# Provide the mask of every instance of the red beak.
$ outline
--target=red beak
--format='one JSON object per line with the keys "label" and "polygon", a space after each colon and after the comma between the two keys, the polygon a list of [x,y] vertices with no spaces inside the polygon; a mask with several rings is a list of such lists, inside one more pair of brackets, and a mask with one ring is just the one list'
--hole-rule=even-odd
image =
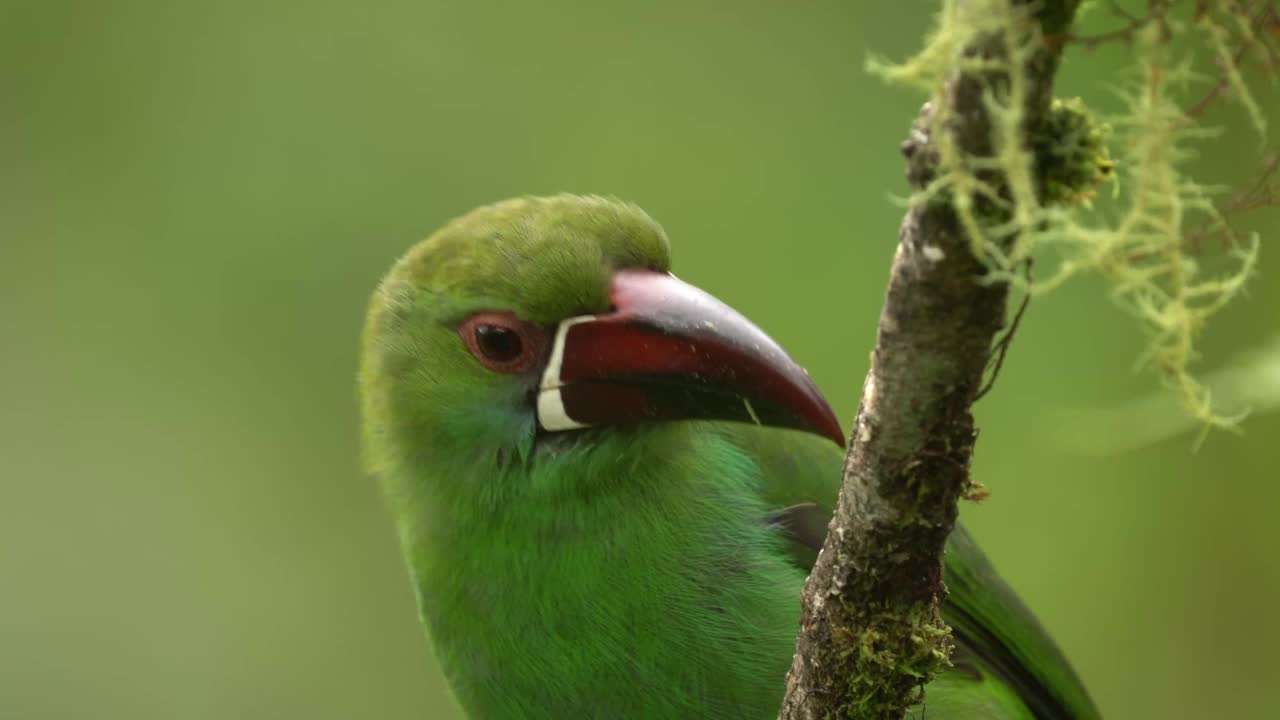
{"label": "red beak", "polygon": [[845,438],[835,415],[810,378],[770,337],[740,314],[707,293],[666,274],[642,270],[620,270],[613,276],[612,299],[616,312],[568,319],[559,325],[538,396],[538,423],[547,431],[652,420],[699,419],[733,420],[803,430],[827,437],[843,447]]}

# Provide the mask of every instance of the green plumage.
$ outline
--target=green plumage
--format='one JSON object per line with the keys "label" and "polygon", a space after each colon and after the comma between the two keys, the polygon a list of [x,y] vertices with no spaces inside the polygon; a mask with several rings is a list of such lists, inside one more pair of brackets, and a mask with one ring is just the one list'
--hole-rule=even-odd
{"label": "green plumage", "polygon": [[[662,230],[639,209],[612,200],[563,196],[506,201],[458,219],[402,257],[373,296],[363,342],[360,384],[367,465],[381,480],[392,508],[428,635],[461,705],[476,720],[515,718],[775,718],[794,645],[808,551],[772,519],[780,509],[806,502],[829,508],[839,486],[841,453],[822,438],[792,431],[708,421],[630,423],[557,433],[539,432],[532,399],[539,382],[538,371],[502,375],[482,367],[459,338],[458,323],[478,311],[508,311],[551,332],[560,320],[610,311],[609,277],[625,267],[669,271],[667,242]],[[931,684],[926,695],[928,717],[1093,717],[1097,715],[1065,659],[965,536],[953,538],[946,565],[953,598],[947,613],[961,642],[956,669]]]}

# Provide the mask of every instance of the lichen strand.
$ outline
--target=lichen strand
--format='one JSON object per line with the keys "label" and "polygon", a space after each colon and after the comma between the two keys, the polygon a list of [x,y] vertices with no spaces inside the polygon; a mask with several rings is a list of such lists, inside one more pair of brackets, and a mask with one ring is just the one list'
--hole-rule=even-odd
{"label": "lichen strand", "polygon": [[[1177,93],[1203,76],[1190,62],[1173,58],[1173,39],[1184,38],[1202,46],[1221,70],[1220,91],[1234,99],[1261,135],[1267,124],[1238,66],[1240,56],[1266,48],[1243,4],[1221,0],[1201,2],[1193,18],[1183,21],[1164,12],[1137,23],[1127,36],[1135,46],[1136,68],[1127,94],[1128,110],[1104,122],[1087,109],[1082,99],[1055,100],[1045,118],[1027,118],[1030,65],[1042,43],[1063,41],[1067,27],[1028,33],[1030,9],[1013,0],[946,0],[926,47],[913,58],[897,66],[873,60],[869,69],[892,82],[927,90],[943,110],[927,113],[913,135],[930,138],[930,143],[909,142],[905,149],[926,145],[930,151],[911,158],[908,177],[918,189],[910,202],[952,206],[974,254],[987,268],[986,282],[1002,281],[1039,295],[1082,273],[1093,272],[1107,279],[1115,303],[1136,318],[1150,341],[1144,358],[1205,427],[1231,427],[1238,421],[1211,404],[1207,389],[1191,374],[1196,339],[1206,320],[1239,294],[1256,265],[1259,239],[1236,237],[1215,206],[1216,189],[1197,182],[1183,170],[1197,144],[1214,135],[1180,107]],[[957,123],[954,110],[936,101],[956,66],[964,76],[984,85],[984,107],[991,119],[989,152],[974,153],[947,131]],[[1216,275],[1205,271],[1203,236],[1220,238],[1226,251]],[[1000,38],[1005,52],[975,57],[959,52],[984,37]],[[1092,205],[1099,185],[1116,182],[1116,191],[1102,209]],[[1028,278],[1023,269],[1034,256],[1038,275]]]}

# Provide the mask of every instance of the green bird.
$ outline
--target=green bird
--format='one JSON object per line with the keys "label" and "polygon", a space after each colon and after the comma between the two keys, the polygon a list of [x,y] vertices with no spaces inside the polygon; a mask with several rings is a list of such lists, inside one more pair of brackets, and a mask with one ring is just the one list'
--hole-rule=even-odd
{"label": "green bird", "polygon": [[[611,199],[563,195],[510,200],[473,210],[414,247],[396,263],[372,296],[363,338],[359,380],[366,466],[379,477],[395,520],[425,628],[458,702],[474,720],[597,718],[776,718],[795,645],[802,587],[839,491],[844,434],[830,408],[802,368],[762,331],[727,305],[670,274],[669,243],[661,227],[636,206]],[[953,667],[927,686],[924,710],[929,718],[1091,718],[1099,715],[1064,656],[961,529],[947,546],[946,579],[952,593],[945,611],[958,643]]]}

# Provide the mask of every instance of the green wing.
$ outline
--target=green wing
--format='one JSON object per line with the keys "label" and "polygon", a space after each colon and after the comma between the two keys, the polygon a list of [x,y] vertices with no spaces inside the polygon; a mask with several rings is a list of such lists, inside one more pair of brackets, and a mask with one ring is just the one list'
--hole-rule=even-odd
{"label": "green wing", "polygon": [[[1028,608],[1001,578],[967,532],[958,525],[948,542],[944,562],[950,596],[944,614],[956,637],[955,669],[936,680],[927,699],[930,717],[1020,717],[1026,713],[1010,709],[1023,704],[1036,718],[1089,719],[1100,715],[1068,661]],[[836,496],[844,453],[827,441],[814,435],[735,424],[725,429],[758,463],[763,475],[762,492],[769,506],[780,508],[768,519],[794,539],[792,553],[797,564],[807,571],[817,557]]]}

